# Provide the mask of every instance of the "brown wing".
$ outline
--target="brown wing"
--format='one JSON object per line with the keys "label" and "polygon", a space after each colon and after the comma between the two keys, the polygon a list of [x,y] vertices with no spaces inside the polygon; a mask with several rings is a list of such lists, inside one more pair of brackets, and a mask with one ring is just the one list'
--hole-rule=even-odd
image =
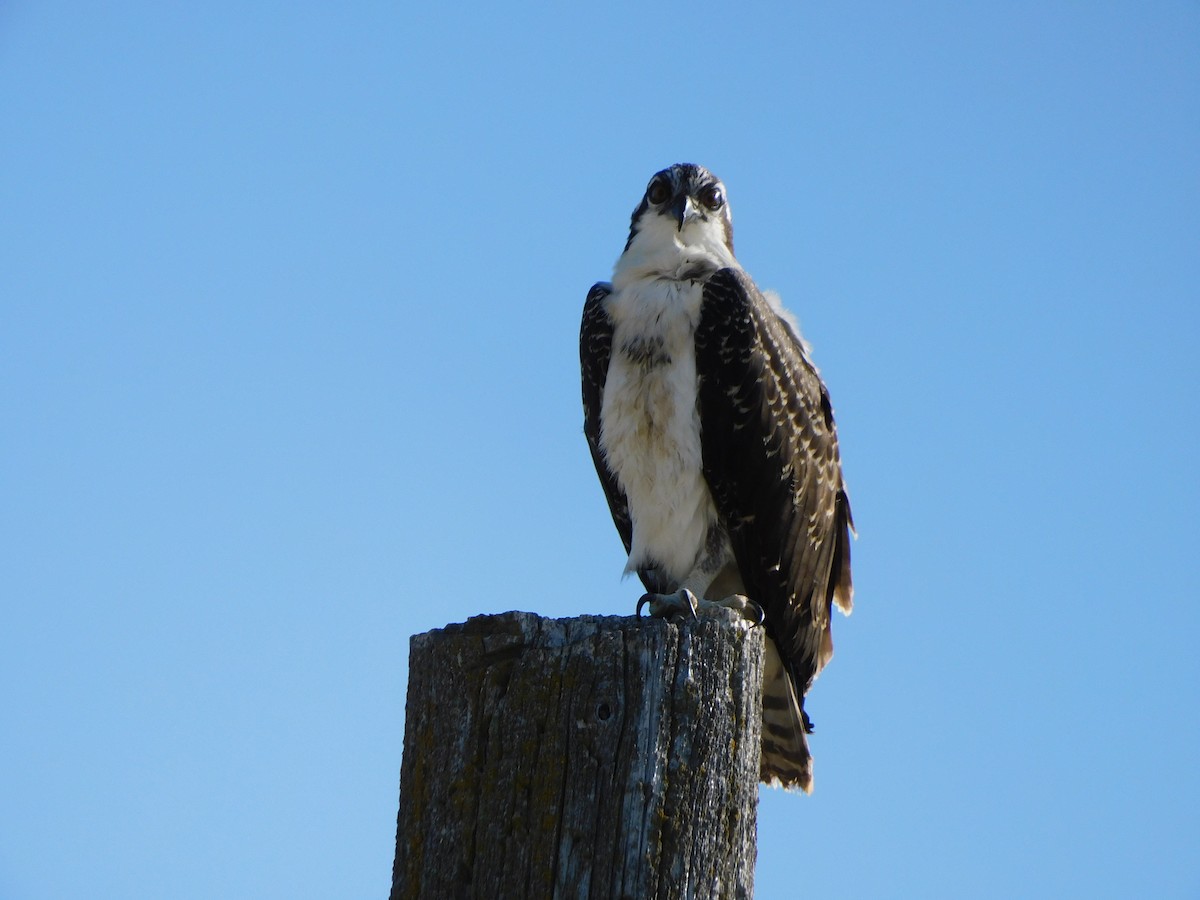
{"label": "brown wing", "polygon": [[852,602],[849,538],[853,520],[842,476],[836,434],[828,393],[799,338],[742,271],[724,268],[707,281],[696,339],[704,472],[718,510],[727,524],[740,573],[750,598],[764,608],[768,632],[775,642],[802,698],[831,655],[830,612],[833,602],[848,613]]}
{"label": "brown wing", "polygon": [[600,444],[601,406],[610,361],[613,326],[604,307],[604,302],[611,292],[611,285],[597,282],[588,293],[583,313],[580,337],[580,352],[584,417],[584,431],[596,470],[599,477],[615,524],[628,554],[632,539],[632,525],[626,496],[619,486],[616,477],[607,466]]}

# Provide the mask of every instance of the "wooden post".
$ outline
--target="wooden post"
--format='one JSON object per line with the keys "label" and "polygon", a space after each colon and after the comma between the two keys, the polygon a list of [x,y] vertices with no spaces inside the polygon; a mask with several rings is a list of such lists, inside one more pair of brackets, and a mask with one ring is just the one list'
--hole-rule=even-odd
{"label": "wooden post", "polygon": [[412,637],[392,900],[447,898],[750,898],[753,892],[761,724],[762,630],[720,610],[680,624],[650,618],[586,616],[556,621],[521,612],[481,617]]}

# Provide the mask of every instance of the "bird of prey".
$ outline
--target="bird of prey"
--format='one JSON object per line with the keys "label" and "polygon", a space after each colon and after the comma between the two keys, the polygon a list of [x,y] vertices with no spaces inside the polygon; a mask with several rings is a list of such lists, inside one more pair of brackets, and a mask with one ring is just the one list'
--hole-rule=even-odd
{"label": "bird of prey", "polygon": [[850,535],[853,529],[830,400],[796,322],[772,293],[762,293],[734,257],[730,209],[723,184],[704,167],[681,163],[654,174],[632,216],[628,238],[609,282],[593,285],[584,305],[580,343],[585,435],[615,523],[628,554],[626,573],[637,572],[647,591],[637,608],[648,602],[652,615],[691,615],[711,604],[733,607],[762,620],[768,637],[764,677],[761,781],[812,792],[812,761],[806,736],[813,729],[803,706],[806,693],[833,653],[829,619],[833,604],[846,614],[851,610]]}

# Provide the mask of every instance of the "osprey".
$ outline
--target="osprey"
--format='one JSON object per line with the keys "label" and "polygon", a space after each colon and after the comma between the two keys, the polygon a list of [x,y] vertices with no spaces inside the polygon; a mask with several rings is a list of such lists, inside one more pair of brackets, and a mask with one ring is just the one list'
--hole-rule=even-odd
{"label": "osprey", "polygon": [[813,729],[803,706],[805,694],[832,654],[830,607],[851,611],[850,537],[853,527],[829,397],[797,324],[772,293],[762,294],[734,257],[731,214],[722,183],[703,167],[679,163],[654,175],[632,216],[628,239],[609,283],[596,283],[586,297],[580,337],[584,430],[616,527],[628,553],[627,573],[636,571],[648,592],[642,599],[653,615],[689,614],[711,604],[733,607],[764,622],[768,639],[764,678],[761,780],[812,792],[812,762],[806,736]]}

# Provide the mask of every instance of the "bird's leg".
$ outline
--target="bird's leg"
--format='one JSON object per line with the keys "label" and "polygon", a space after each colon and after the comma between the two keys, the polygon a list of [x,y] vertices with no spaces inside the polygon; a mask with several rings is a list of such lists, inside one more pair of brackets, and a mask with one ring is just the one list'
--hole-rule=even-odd
{"label": "bird's leg", "polygon": [[717,608],[731,609],[755,625],[762,625],[765,619],[763,609],[744,595],[734,594],[719,600],[710,600],[699,598],[691,591],[685,588],[671,594],[647,593],[640,598],[635,612],[640,616],[644,606],[648,606],[650,616],[657,618],[697,618],[703,611]]}

